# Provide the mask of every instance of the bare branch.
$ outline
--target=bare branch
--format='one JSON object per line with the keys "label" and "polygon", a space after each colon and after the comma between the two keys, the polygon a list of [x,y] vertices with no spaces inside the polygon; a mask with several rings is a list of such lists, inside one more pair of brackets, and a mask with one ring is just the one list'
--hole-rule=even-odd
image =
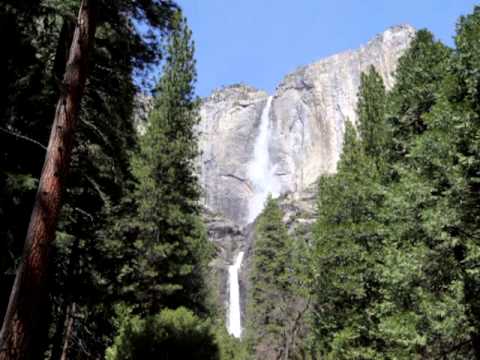
{"label": "bare branch", "polygon": [[1,131],[9,135],[11,135],[23,140],[30,142],[40,147],[44,150],[46,151],[47,149],[47,147],[38,141],[27,136],[21,134],[17,131],[15,131],[1,127],[0,126],[0,131]]}

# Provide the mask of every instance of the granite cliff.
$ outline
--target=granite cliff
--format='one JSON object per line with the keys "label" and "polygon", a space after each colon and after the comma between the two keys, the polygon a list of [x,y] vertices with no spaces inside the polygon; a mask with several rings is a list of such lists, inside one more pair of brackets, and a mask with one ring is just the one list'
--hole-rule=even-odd
{"label": "granite cliff", "polygon": [[290,193],[290,198],[298,198],[321,175],[335,172],[341,151],[345,122],[349,120],[355,123],[357,95],[361,73],[373,65],[382,76],[388,89],[393,85],[393,76],[398,59],[407,48],[416,30],[406,24],[388,29],[357,50],[346,51],[300,68],[285,77],[277,87],[267,108],[269,94],[246,85],[234,85],[215,91],[203,101],[201,108],[200,143],[202,154],[200,161],[200,178],[206,207],[211,211],[222,215],[241,227],[252,221],[251,203],[259,191],[252,176],[252,167],[257,151],[255,143],[261,134],[265,108],[268,113],[268,138],[266,146],[268,165],[272,172],[271,182],[275,182],[277,195]]}

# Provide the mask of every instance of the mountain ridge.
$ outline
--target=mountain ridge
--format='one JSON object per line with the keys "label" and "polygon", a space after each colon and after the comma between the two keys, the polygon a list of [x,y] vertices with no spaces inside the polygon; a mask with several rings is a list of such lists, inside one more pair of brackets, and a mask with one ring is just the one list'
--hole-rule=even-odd
{"label": "mountain ridge", "polygon": [[201,97],[202,102],[208,100],[212,95],[238,88],[247,88],[253,91],[264,92],[268,95],[273,95],[285,80],[289,76],[303,71],[307,68],[322,63],[327,62],[333,58],[361,50],[367,48],[372,43],[379,40],[388,33],[403,31],[411,32],[413,35],[416,31],[415,27],[407,23],[402,23],[404,24],[393,25],[389,27],[382,32],[377,34],[366,42],[362,44],[357,48],[350,48],[336,52],[318,59],[310,63],[296,66],[294,69],[286,73],[278,82],[272,94],[266,90],[243,81],[224,85],[213,89],[209,95]]}

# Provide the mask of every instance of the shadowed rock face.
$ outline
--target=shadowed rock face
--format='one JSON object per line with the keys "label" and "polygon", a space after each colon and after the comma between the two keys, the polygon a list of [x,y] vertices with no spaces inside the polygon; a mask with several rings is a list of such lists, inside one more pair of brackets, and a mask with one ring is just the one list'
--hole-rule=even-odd
{"label": "shadowed rock face", "polygon": [[[270,112],[271,137],[269,141],[270,160],[281,187],[281,193],[299,194],[316,180],[320,175],[334,172],[341,152],[345,123],[349,119],[355,124],[357,96],[361,73],[372,64],[382,76],[388,89],[393,85],[393,75],[399,58],[408,47],[415,31],[412,27],[405,25],[390,28],[357,50],[347,51],[301,68],[286,76],[275,91]],[[218,90],[204,100],[201,108],[200,143],[202,154],[200,161],[200,178],[204,191],[204,200],[207,207],[240,225],[246,225],[248,217],[248,204],[253,195],[252,185],[248,178],[248,163],[252,161],[255,140],[258,135],[261,115],[268,97],[267,93],[245,85],[235,85]]]}

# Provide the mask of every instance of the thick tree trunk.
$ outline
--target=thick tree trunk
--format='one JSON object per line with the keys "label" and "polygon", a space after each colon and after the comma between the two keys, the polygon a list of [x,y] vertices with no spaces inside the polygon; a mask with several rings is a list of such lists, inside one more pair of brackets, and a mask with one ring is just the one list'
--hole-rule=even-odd
{"label": "thick tree trunk", "polygon": [[69,165],[73,143],[73,137],[86,78],[89,54],[93,43],[96,25],[95,20],[95,11],[96,0],[82,0],[74,36],[71,45],[60,97],[57,106],[44,165],[27,233],[23,255],[11,293],[8,307],[0,334],[0,360],[28,359],[34,355],[31,350],[34,338],[39,336],[35,333],[42,313],[48,300],[47,277],[48,256],[50,245],[54,238],[61,206],[61,200]]}

